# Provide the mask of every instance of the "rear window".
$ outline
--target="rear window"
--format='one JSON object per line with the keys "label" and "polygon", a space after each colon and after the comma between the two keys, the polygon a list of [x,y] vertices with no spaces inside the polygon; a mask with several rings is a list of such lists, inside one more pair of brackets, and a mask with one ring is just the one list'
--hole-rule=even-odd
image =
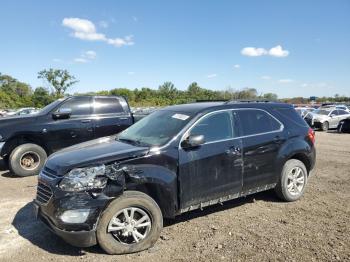
{"label": "rear window", "polygon": [[[265,133],[269,132],[278,131],[281,127],[281,123],[276,120],[276,119],[266,112],[261,110],[253,109],[249,109],[251,110],[237,110],[236,112],[240,120],[240,121],[242,128],[243,136],[250,135]],[[294,109],[295,113],[297,112]]]}
{"label": "rear window", "polygon": [[123,108],[118,99],[118,98],[113,97],[99,98],[98,97],[94,99],[94,101],[93,106],[95,115],[96,114],[105,114],[122,113],[124,112]]}
{"label": "rear window", "polygon": [[[290,121],[291,121],[294,123],[304,127],[308,125],[302,117],[292,108],[278,108],[274,110],[283,117]],[[311,117],[312,119],[312,113],[310,113],[306,115],[306,118]]]}

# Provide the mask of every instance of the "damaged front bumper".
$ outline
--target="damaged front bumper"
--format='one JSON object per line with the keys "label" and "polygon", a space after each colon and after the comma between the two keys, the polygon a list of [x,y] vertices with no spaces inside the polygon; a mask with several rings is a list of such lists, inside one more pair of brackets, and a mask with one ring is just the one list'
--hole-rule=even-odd
{"label": "damaged front bumper", "polygon": [[[96,228],[101,213],[114,198],[115,197],[109,197],[104,194],[93,195],[93,194],[87,192],[73,193],[68,193],[61,190],[56,186],[54,181],[46,181],[39,178],[37,193],[37,197],[33,202],[35,212],[37,219],[41,220],[50,230],[67,242],[75,246],[82,247],[92,246],[97,244],[96,235]],[[82,216],[78,217],[79,211],[84,211]]]}
{"label": "damaged front bumper", "polygon": [[37,215],[37,219],[41,220],[48,228],[51,231],[68,243],[74,246],[79,247],[88,247],[93,246],[97,244],[96,231],[97,230],[93,229],[89,231],[68,231],[61,229],[56,226],[51,222],[49,217],[48,217],[40,211],[40,205],[34,200],[33,205],[34,203],[34,209]]}

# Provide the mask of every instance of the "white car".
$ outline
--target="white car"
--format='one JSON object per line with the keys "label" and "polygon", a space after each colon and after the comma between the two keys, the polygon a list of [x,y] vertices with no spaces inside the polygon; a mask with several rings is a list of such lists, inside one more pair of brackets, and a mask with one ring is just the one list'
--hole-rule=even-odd
{"label": "white car", "polygon": [[324,131],[328,131],[328,129],[335,129],[337,128],[340,121],[342,120],[350,117],[350,112],[345,111],[345,110],[333,108],[327,108],[325,109],[319,109],[309,113],[304,118],[306,121],[311,127],[318,128]]}
{"label": "white car", "polygon": [[18,116],[23,115],[34,114],[38,112],[39,112],[39,110],[35,108],[22,108],[16,111],[7,113],[5,116]]}

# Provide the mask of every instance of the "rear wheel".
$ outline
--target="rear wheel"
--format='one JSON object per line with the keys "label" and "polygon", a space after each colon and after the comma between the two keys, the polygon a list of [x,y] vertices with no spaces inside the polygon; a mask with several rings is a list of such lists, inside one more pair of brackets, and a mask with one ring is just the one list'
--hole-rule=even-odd
{"label": "rear wheel", "polygon": [[329,128],[329,124],[326,120],[326,122],[322,123],[322,130],[327,132]]}
{"label": "rear wheel", "polygon": [[28,176],[37,175],[40,171],[44,164],[47,158],[47,154],[43,148],[35,144],[27,143],[16,147],[11,153],[8,161],[10,170],[16,175],[21,176]]}
{"label": "rear wheel", "polygon": [[138,252],[152,247],[158,239],[163,226],[163,219],[161,211],[156,202],[150,197],[142,192],[132,191],[126,191],[123,195],[114,200],[106,209],[103,213],[99,221],[97,228],[97,237],[99,245],[109,254],[122,254]]}
{"label": "rear wheel", "polygon": [[290,202],[295,201],[302,197],[307,183],[308,175],[305,165],[300,161],[296,159],[290,159],[284,165],[280,179],[275,189],[276,193],[282,200]]}

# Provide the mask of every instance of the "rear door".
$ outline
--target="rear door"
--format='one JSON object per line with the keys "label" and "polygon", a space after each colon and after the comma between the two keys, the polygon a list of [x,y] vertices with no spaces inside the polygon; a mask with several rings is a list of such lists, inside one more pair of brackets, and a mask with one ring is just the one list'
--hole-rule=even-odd
{"label": "rear door", "polygon": [[336,128],[340,120],[338,110],[334,110],[328,115],[330,116],[329,121],[329,128]]}
{"label": "rear door", "polygon": [[258,109],[244,109],[240,110],[235,110],[235,114],[238,116],[242,139],[242,151],[244,163],[243,184],[243,192],[257,189],[263,186],[275,183],[277,179],[277,172],[278,172],[276,163],[277,155],[282,144],[286,137],[283,131],[283,124],[278,120],[266,111]]}
{"label": "rear door", "polygon": [[242,157],[240,152],[241,144],[238,134],[232,112],[229,110],[210,113],[203,117],[189,129],[184,137],[185,140],[189,135],[204,135],[205,143],[197,148],[187,149],[179,148],[179,168],[180,190],[181,208],[186,208],[193,205],[217,199],[221,197],[239,193],[242,186]]}
{"label": "rear door", "polygon": [[55,111],[59,111],[62,109],[70,109],[72,113],[69,118],[65,119],[55,119],[50,120],[44,128],[43,133],[44,139],[49,142],[49,147],[54,151],[62,148],[93,139],[93,123],[91,117],[92,110],[91,105],[92,101],[92,97],[73,97],[68,99],[61,105]]}
{"label": "rear door", "polygon": [[122,131],[131,125],[132,125],[132,117],[126,102],[123,98],[115,97],[95,97],[93,104],[94,123],[95,131],[95,137],[97,138],[116,134]]}

